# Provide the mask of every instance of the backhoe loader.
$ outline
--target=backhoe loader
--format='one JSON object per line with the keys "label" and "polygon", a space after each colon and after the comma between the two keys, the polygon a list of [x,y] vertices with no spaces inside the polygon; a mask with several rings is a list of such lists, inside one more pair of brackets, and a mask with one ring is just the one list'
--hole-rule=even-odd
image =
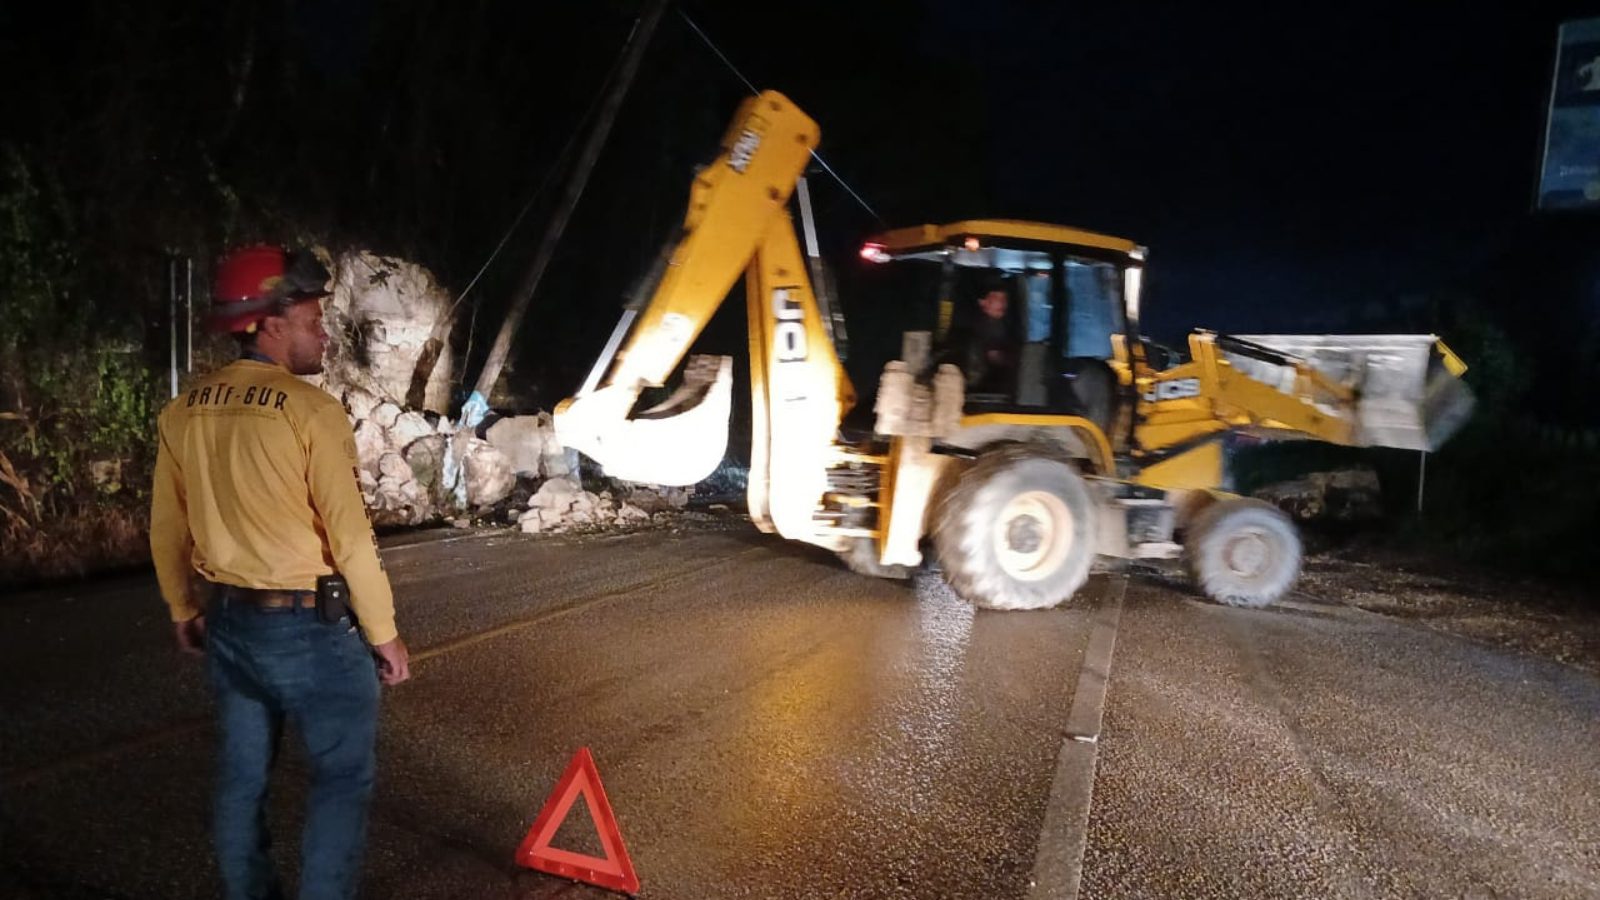
{"label": "backhoe loader", "polygon": [[[1265,605],[1285,594],[1298,574],[1302,549],[1293,522],[1275,507],[1229,493],[1224,441],[1236,433],[1364,446],[1434,449],[1460,425],[1472,407],[1460,360],[1432,335],[1311,336],[1191,334],[1188,361],[1161,367],[1139,333],[1139,297],[1147,250],[1129,240],[1057,225],[1005,220],[976,220],[887,231],[862,245],[861,259],[894,274],[874,302],[895,304],[908,320],[900,357],[881,372],[871,434],[847,435],[840,427],[856,398],[836,351],[837,308],[816,290],[814,237],[807,218],[807,253],[787,212],[819,137],[818,125],[781,94],[767,91],[742,103],[713,162],[693,179],[685,222],[617,327],[582,388],[554,413],[559,438],[622,479],[685,486],[707,477],[725,457],[733,389],[732,358],[686,354],[743,272],[747,302],[753,431],[748,482],[748,512],[759,529],[836,551],[853,570],[902,577],[920,564],[929,543],[948,582],[967,602],[996,610],[1044,608],[1066,601],[1083,585],[1097,556],[1121,559],[1184,558],[1200,590],[1224,604]],[[968,300],[980,290],[1005,296],[1003,316],[985,326]],[[980,330],[999,365],[980,379],[967,349]],[[679,388],[662,403],[640,410],[642,392],[666,385],[680,367]]]}

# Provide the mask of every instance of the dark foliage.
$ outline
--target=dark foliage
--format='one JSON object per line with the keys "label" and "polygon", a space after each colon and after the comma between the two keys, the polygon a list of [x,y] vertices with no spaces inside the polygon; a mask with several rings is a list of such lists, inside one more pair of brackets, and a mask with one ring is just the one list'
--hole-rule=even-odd
{"label": "dark foliage", "polygon": [[[878,357],[893,352],[904,310],[861,292],[852,250],[873,229],[972,216],[1034,217],[1126,233],[1153,245],[1148,322],[1169,342],[1193,326],[1265,330],[1425,329],[1451,336],[1478,315],[1505,337],[1469,363],[1494,371],[1494,352],[1513,356],[1518,411],[1571,429],[1596,423],[1596,228],[1585,220],[1531,221],[1525,203],[1552,28],[1571,3],[1532,13],[1509,1],[1454,15],[1381,3],[1344,11],[1315,39],[1293,18],[1205,10],[1158,15],[1076,4],[889,1],[771,6],[686,0],[680,4],[757,86],[784,90],[823,125],[823,157],[874,206],[881,223],[826,174],[812,179],[814,200],[863,357],[850,366],[868,391]],[[641,4],[638,0],[549,3],[341,0],[162,0],[133,4],[69,1],[0,6],[0,214],[0,342],[0,447],[10,473],[0,486],[7,524],[45,548],[52,523],[107,515],[138,531],[153,412],[167,391],[168,258],[192,258],[202,303],[211,260],[225,245],[263,239],[365,248],[422,262],[458,292],[484,271],[462,304],[453,339],[475,373]],[[708,159],[745,87],[674,11],[665,18],[527,322],[506,380],[527,404],[546,407],[572,389],[610,328],[623,295],[679,217],[694,168]],[[736,295],[707,333],[708,351],[738,352],[743,340],[742,305]],[[1444,71],[1458,88],[1434,89]]]}

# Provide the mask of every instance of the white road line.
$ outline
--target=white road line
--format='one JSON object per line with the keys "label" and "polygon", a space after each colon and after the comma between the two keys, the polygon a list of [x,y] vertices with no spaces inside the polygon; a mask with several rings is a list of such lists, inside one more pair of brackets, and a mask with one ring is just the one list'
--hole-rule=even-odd
{"label": "white road line", "polygon": [[1098,742],[1113,653],[1128,579],[1121,575],[1097,611],[1077,683],[1040,834],[1029,894],[1030,900],[1072,900],[1078,896],[1096,768]]}
{"label": "white road line", "polygon": [[517,530],[507,527],[501,527],[490,530],[474,529],[461,533],[447,535],[439,537],[431,537],[385,546],[380,542],[380,552],[392,552],[417,547],[433,547],[458,541],[492,537],[502,537],[520,534]]}

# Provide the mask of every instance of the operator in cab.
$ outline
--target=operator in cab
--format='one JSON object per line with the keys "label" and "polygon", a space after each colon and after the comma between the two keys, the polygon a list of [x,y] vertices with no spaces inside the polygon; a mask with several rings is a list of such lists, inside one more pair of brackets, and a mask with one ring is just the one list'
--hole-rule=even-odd
{"label": "operator in cab", "polygon": [[965,353],[959,361],[965,377],[968,393],[1010,393],[1015,383],[1016,367],[1016,339],[1009,316],[1009,293],[1004,279],[994,277],[985,282],[982,293],[976,300],[977,311],[966,339]]}

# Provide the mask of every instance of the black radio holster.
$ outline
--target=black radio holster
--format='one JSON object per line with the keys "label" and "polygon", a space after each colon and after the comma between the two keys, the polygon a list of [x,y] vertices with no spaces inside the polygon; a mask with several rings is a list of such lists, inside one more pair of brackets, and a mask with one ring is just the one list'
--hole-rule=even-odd
{"label": "black radio holster", "polygon": [[316,583],[316,606],[319,618],[324,623],[336,623],[341,617],[350,616],[353,622],[354,616],[349,604],[350,589],[347,582],[341,574],[334,574],[319,576]]}

